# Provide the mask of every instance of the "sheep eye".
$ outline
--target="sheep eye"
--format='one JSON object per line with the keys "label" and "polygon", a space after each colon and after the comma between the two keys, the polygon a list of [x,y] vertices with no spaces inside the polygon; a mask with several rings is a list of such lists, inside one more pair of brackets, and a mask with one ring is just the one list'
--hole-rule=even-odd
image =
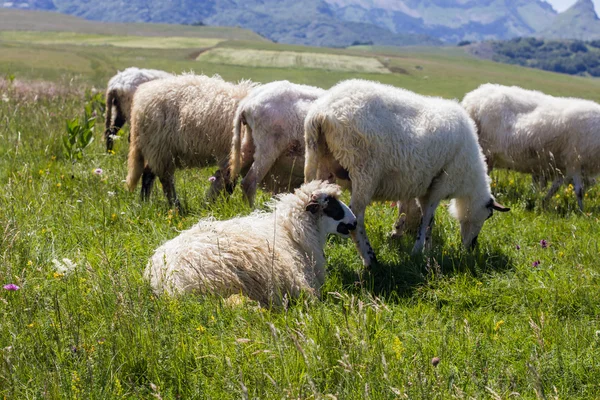
{"label": "sheep eye", "polygon": [[337,221],[344,219],[345,214],[344,210],[341,205],[339,201],[335,198],[331,196],[326,197],[327,205],[323,210],[324,214],[333,219]]}

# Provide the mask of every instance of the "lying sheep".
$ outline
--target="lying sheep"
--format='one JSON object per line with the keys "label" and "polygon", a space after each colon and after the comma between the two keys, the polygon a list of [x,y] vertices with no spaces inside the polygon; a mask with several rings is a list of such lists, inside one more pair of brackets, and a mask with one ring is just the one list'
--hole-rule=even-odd
{"label": "lying sheep", "polygon": [[365,209],[372,199],[408,201],[416,197],[424,214],[412,253],[421,251],[430,234],[435,210],[442,199],[453,198],[453,214],[460,222],[463,245],[473,247],[485,220],[492,215],[493,210],[509,211],[496,202],[491,194],[484,158],[478,144],[474,124],[460,105],[453,101],[423,96],[387,85],[361,80],[349,80],[337,84],[313,104],[307,115],[305,123],[306,156],[305,167],[305,179],[340,177],[339,169],[332,171],[330,166],[337,164],[349,173],[352,188],[351,207],[357,218],[358,226],[352,236],[366,267],[377,260],[366,235],[364,220]]}
{"label": "lying sheep", "polygon": [[174,75],[163,71],[151,69],[140,69],[135,67],[131,67],[119,72],[109,80],[106,95],[106,119],[105,123],[106,129],[104,134],[106,142],[107,151],[112,150],[114,137],[126,122],[130,121],[132,99],[137,88],[142,84],[149,81],[170,77]]}
{"label": "lying sheep", "polygon": [[[149,198],[155,176],[159,176],[165,195],[171,205],[180,206],[175,190],[174,173],[177,168],[188,168],[204,166],[216,160],[220,166],[222,171],[226,171],[232,136],[232,121],[239,103],[255,85],[249,81],[242,81],[237,84],[226,82],[218,76],[210,77],[202,75],[187,74],[150,82],[143,85],[136,91],[133,102],[131,124],[131,142],[129,151],[127,184],[130,190],[134,190],[143,172],[142,198]],[[213,190],[220,190],[224,187],[231,191],[228,173],[218,174],[213,185]]]}
{"label": "lying sheep", "polygon": [[256,212],[248,216],[222,221],[203,219],[196,225],[159,247],[149,261],[145,273],[155,291],[160,292],[165,291],[172,294],[182,292],[214,293],[225,297],[241,293],[266,305],[272,304],[280,305],[285,294],[296,298],[302,290],[312,295],[318,295],[325,278],[325,259],[323,251],[328,234],[335,233],[345,237],[356,227],[356,217],[339,199],[340,191],[338,186],[319,181],[314,181],[300,187],[295,192],[281,195],[271,204],[272,212]]}
{"label": "lying sheep", "polygon": [[[268,176],[273,177],[273,184],[275,191],[284,190],[301,185],[304,179],[303,172],[304,148],[304,120],[310,104],[326,91],[316,87],[294,84],[287,81],[276,81],[254,89],[239,105],[234,120],[234,129],[230,161],[231,179],[234,183],[241,170],[250,168],[242,181],[243,191],[251,206],[253,206],[257,185]],[[242,140],[243,126],[247,128]]]}
{"label": "lying sheep", "polygon": [[477,124],[479,135],[479,141],[487,158],[489,167],[509,168],[517,171],[541,176],[540,184],[544,185],[546,176],[556,177],[545,199],[549,200],[559,188],[565,179],[573,181],[579,207],[583,211],[584,182],[588,179],[600,173],[600,134],[597,129],[600,124],[600,105],[591,101],[579,99],[554,97],[540,92],[493,84],[484,84],[464,97],[462,104]]}

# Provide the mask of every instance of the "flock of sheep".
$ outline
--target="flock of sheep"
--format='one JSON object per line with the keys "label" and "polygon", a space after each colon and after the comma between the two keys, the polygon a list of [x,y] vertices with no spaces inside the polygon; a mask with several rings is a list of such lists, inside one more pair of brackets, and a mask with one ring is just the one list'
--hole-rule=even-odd
{"label": "flock of sheep", "polygon": [[[595,129],[600,125],[600,104],[573,98],[559,98],[516,87],[486,84],[467,94],[462,103],[424,95],[366,80],[344,80],[328,90],[282,81],[262,85],[246,81],[231,84],[216,76],[185,74],[176,76],[160,71],[129,68],[110,79],[107,91],[106,149],[111,150],[113,138],[126,121],[131,124],[127,184],[132,191],[142,179],[141,198],[148,198],[157,175],[170,205],[180,207],[173,179],[176,169],[218,164],[207,195],[211,201],[223,193],[233,193],[238,174],[244,175],[240,186],[252,207],[258,185],[280,194],[271,203],[271,212],[255,212],[249,216],[223,221],[205,219],[157,249],[147,265],[146,275],[155,290],[173,293],[185,291],[230,295],[242,293],[264,304],[281,304],[285,295],[296,296],[303,291],[317,296],[325,278],[323,250],[328,233],[352,237],[366,268],[377,261],[366,234],[364,214],[372,200],[398,201],[399,214],[393,234],[400,235],[411,229],[418,233],[412,253],[418,253],[429,243],[436,208],[443,199],[452,199],[451,213],[459,222],[464,247],[474,247],[485,220],[495,211],[510,211],[496,202],[491,192],[488,174],[492,167],[507,168],[531,174],[540,187],[550,178],[554,181],[546,198],[550,198],[564,181],[573,181],[579,205],[583,209],[584,185],[600,172],[600,138]],[[339,200],[340,188],[333,181],[352,190],[350,208]],[[295,193],[284,193],[296,187]]]}

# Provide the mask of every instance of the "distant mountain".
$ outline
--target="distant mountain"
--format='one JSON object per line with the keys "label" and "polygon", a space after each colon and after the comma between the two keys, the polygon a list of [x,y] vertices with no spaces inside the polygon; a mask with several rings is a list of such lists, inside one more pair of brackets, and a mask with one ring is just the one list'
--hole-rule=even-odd
{"label": "distant mountain", "polygon": [[463,40],[477,41],[495,39],[508,39],[521,36],[562,37],[590,39],[600,35],[600,23],[594,11],[591,0],[579,0],[575,6],[560,15],[544,0],[127,0],[105,0],[101,1],[79,0],[20,0],[3,3],[23,8],[51,10],[95,20],[117,22],[153,22],[183,24],[202,22],[207,25],[238,26],[252,30],[274,41],[297,44],[328,46],[348,46],[353,44],[400,45],[434,45],[442,42],[453,43]]}
{"label": "distant mountain", "polygon": [[568,39],[591,40],[596,40],[600,39],[600,20],[596,14],[592,0],[578,0],[574,5],[560,14],[553,20],[552,24],[545,29],[541,30],[536,36],[552,39]]}
{"label": "distant mountain", "polygon": [[86,0],[29,0],[29,8],[51,10],[78,16],[93,20],[117,22],[147,22],[189,24],[200,22],[208,25],[227,26],[238,26],[252,30],[272,40],[285,43],[340,47],[366,43],[381,45],[440,45],[441,41],[432,37],[420,34],[397,33],[372,24],[336,19],[330,6],[323,0],[130,0],[126,2],[119,0],[92,1]]}
{"label": "distant mountain", "polygon": [[385,27],[394,32],[416,33],[434,36],[448,42],[456,42],[462,40],[504,39],[520,36],[528,36],[549,25],[556,15],[556,11],[547,2],[540,0],[405,0],[401,1],[389,0],[325,0],[332,7],[337,18],[347,21],[363,22]]}

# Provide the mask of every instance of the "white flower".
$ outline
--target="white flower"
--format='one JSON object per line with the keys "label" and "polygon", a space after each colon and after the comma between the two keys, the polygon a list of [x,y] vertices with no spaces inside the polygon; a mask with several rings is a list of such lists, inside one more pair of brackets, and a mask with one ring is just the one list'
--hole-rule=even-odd
{"label": "white flower", "polygon": [[62,262],[56,259],[53,259],[52,262],[54,265],[56,272],[64,274],[68,274],[69,273],[75,269],[77,265],[74,262],[67,258],[62,258]]}
{"label": "white flower", "polygon": [[2,94],[2,101],[4,102],[8,102],[10,101],[9,97],[5,94]]}
{"label": "white flower", "polygon": [[108,191],[108,195],[112,197],[113,196],[115,196],[116,192],[112,191]]}

